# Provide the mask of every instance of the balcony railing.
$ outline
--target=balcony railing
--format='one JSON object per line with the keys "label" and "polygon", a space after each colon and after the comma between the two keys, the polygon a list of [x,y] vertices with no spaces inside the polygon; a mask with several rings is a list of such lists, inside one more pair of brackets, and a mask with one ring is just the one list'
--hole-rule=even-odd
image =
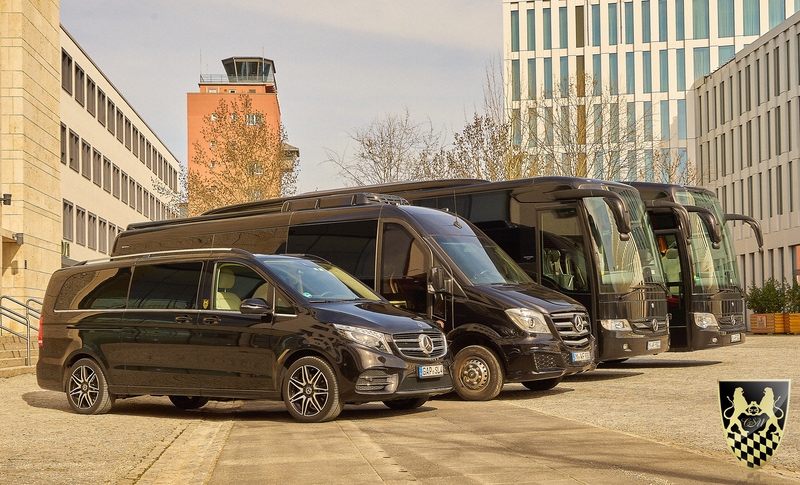
{"label": "balcony railing", "polygon": [[275,80],[273,75],[253,76],[231,76],[224,74],[201,74],[200,77],[201,83],[237,84],[275,84]]}

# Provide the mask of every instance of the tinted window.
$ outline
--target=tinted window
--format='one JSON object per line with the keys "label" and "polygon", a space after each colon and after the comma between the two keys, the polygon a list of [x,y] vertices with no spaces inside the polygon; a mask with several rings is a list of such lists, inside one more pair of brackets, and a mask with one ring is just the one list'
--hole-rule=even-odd
{"label": "tinted window", "polygon": [[352,274],[369,286],[374,286],[374,274],[377,224],[376,220],[339,223],[317,224],[291,227],[289,231],[288,247],[287,252],[293,254],[306,254],[319,256],[331,262]]}
{"label": "tinted window", "polygon": [[391,302],[396,305],[417,312],[423,313],[427,311],[427,275],[426,252],[424,246],[418,241],[401,226],[397,224],[385,224],[382,241],[382,248],[380,293]]}
{"label": "tinted window", "polygon": [[195,308],[202,265],[201,261],[200,262],[176,263],[139,266],[135,268],[130,289],[129,308],[166,309],[180,309]]}
{"label": "tinted window", "polygon": [[282,253],[285,243],[287,232],[287,228],[283,227],[248,231],[238,231],[216,234],[213,241],[214,247],[221,248],[241,248],[255,254],[271,254]]}
{"label": "tinted window", "polygon": [[84,272],[75,274],[65,280],[55,304],[55,309],[59,310],[76,309],[120,309],[125,308],[126,299],[131,273],[129,267]]}

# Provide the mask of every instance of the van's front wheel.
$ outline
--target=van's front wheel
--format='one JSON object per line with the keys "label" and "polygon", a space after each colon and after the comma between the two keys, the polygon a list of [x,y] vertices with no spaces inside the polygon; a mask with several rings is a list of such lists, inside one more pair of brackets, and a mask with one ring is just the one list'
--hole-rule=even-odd
{"label": "van's front wheel", "polygon": [[457,353],[454,360],[454,388],[457,394],[464,400],[477,401],[491,400],[498,395],[504,385],[504,373],[497,357],[491,350],[479,345],[472,345],[464,348]]}
{"label": "van's front wheel", "polygon": [[339,395],[339,385],[335,372],[327,362],[320,357],[312,356],[307,356],[299,359],[288,368],[283,385],[283,396],[287,409],[294,419],[303,422],[323,422],[335,419],[344,407]]}
{"label": "van's front wheel", "polygon": [[79,414],[100,414],[107,413],[112,407],[115,396],[109,393],[107,380],[103,370],[99,364],[90,358],[83,358],[74,363],[70,368],[66,388],[68,402],[73,411]]}

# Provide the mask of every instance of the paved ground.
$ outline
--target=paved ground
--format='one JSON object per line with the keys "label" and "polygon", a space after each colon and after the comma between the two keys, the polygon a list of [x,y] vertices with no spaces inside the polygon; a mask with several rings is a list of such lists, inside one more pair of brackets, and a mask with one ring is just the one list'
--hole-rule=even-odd
{"label": "paved ground", "polygon": [[272,483],[586,483],[800,483],[800,422],[796,417],[800,404],[800,383],[794,381],[787,430],[776,457],[761,471],[742,468],[725,448],[717,405],[717,379],[791,378],[800,375],[800,336],[750,336],[743,346],[684,354],[673,353],[636,359],[569,379],[550,392],[532,394],[519,385],[508,385],[499,399],[485,403],[467,403],[446,395],[413,412],[390,411],[379,403],[347,408],[336,422],[304,426],[293,421],[280,403],[258,402],[213,403],[196,412],[176,410],[167,399],[146,397],[119,401],[110,415],[81,417],[70,412],[63,394],[40,390],[31,375],[0,379],[0,416],[3,438],[0,442],[0,484],[55,483],[220,483],[247,482]]}

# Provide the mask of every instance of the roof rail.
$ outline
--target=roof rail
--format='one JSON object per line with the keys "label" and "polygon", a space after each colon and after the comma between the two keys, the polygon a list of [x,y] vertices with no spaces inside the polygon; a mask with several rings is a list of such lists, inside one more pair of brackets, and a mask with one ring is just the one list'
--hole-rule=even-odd
{"label": "roof rail", "polygon": [[377,204],[402,205],[410,205],[407,200],[399,196],[373,193],[354,193],[350,194],[304,198],[284,201],[281,212],[303,211],[307,210],[324,209]]}
{"label": "roof rail", "polygon": [[105,258],[101,258],[92,260],[86,260],[78,262],[75,266],[98,263],[118,261],[122,261],[130,259],[144,258],[158,256],[166,256],[199,253],[210,255],[217,253],[229,253],[245,255],[249,256],[251,253],[243,249],[237,248],[192,248],[188,249],[180,249],[160,251],[151,251],[139,253],[110,256]]}

